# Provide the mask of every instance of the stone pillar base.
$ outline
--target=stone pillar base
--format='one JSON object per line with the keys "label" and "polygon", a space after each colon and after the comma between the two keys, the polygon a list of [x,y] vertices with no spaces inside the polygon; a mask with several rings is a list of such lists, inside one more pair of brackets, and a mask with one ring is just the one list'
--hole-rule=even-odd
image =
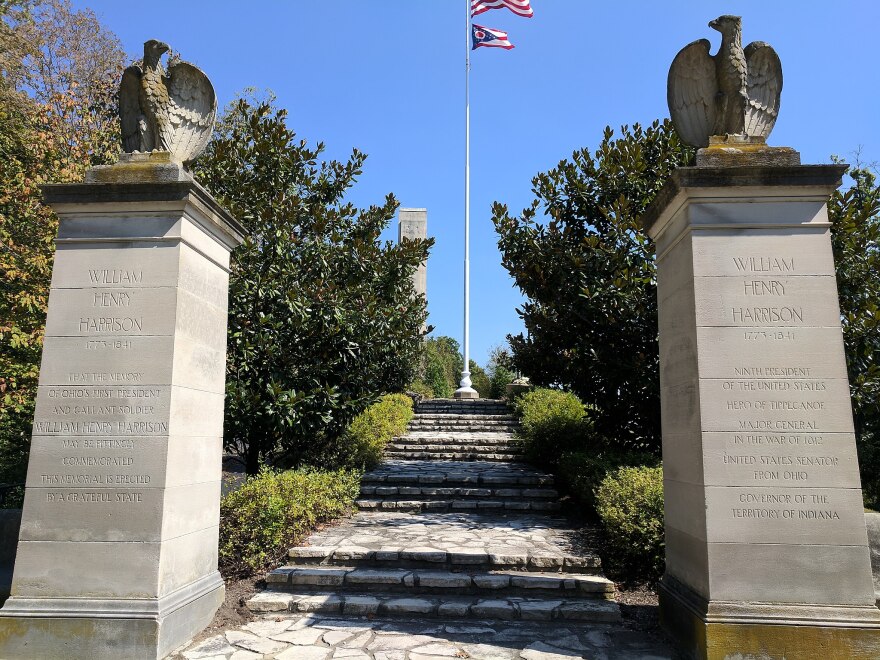
{"label": "stone pillar base", "polygon": [[696,660],[724,660],[730,658],[760,658],[770,660],[794,658],[801,660],[828,660],[832,658],[846,658],[850,660],[866,660],[880,657],[880,615],[876,608],[821,605],[799,605],[707,602],[680,584],[665,578],[659,587],[660,621],[662,629],[676,641],[676,645],[687,657]]}
{"label": "stone pillar base", "polygon": [[208,625],[225,597],[225,586],[218,572],[161,599],[145,599],[140,603],[132,599],[108,599],[74,598],[42,599],[14,598],[7,602],[0,625],[4,657],[28,660],[83,657],[83,650],[88,648],[88,657],[94,660],[160,660],[191,639],[194,631],[199,631]]}
{"label": "stone pillar base", "polygon": [[479,393],[472,388],[468,387],[462,387],[455,391],[453,395],[455,399],[479,399]]}

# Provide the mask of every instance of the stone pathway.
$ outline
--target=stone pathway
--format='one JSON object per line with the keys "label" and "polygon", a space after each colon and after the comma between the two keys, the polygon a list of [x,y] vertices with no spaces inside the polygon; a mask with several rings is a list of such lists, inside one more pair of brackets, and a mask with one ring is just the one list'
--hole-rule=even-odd
{"label": "stone pathway", "polygon": [[439,660],[446,658],[553,660],[564,658],[671,658],[664,646],[646,634],[627,628],[622,622],[614,584],[602,576],[600,559],[591,548],[581,546],[578,530],[559,514],[558,492],[553,488],[553,476],[516,461],[521,454],[513,435],[516,423],[501,401],[434,401],[420,404],[406,436],[390,443],[383,466],[364,476],[358,513],[351,519],[312,535],[304,546],[289,549],[289,563],[267,575],[267,588],[248,601],[248,608],[262,618],[184,650],[180,658],[239,660],[262,658],[294,659]]}
{"label": "stone pathway", "polygon": [[670,660],[673,656],[668,648],[649,635],[618,626],[595,624],[588,627],[524,622],[470,621],[466,622],[410,621],[381,621],[364,618],[326,618],[309,614],[277,616],[256,620],[238,629],[206,640],[172,657],[189,660],[254,660],[273,658],[279,660],[447,660],[457,658],[470,658],[474,660],[571,660],[576,657],[594,660]]}

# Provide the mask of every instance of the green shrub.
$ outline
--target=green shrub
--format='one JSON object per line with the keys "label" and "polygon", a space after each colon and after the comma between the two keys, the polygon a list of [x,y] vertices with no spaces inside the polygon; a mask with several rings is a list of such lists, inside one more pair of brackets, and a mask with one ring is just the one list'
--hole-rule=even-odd
{"label": "green shrub", "polygon": [[392,394],[385,396],[355,418],[344,434],[342,440],[343,464],[360,468],[370,468],[380,461],[385,446],[393,437],[403,435],[413,414],[413,403],[411,398],[403,394]]}
{"label": "green shrub", "polygon": [[579,450],[567,452],[561,456],[558,466],[559,485],[581,505],[581,510],[590,515],[596,514],[595,494],[606,475],[624,466],[635,467],[647,466],[652,467],[657,466],[659,461],[653,454],[622,451],[612,446],[597,448],[588,451]]}
{"label": "green shrub", "polygon": [[522,440],[525,454],[528,459],[539,464],[555,468],[564,452],[583,448],[591,437],[592,425],[586,414],[586,408],[574,394],[557,390],[539,388],[526,393],[516,399],[514,403],[514,410],[520,419]]}
{"label": "green shrub", "polygon": [[321,471],[310,469],[280,472],[265,469],[257,475],[249,478],[241,487],[225,496],[221,501],[220,537],[219,560],[221,573],[226,577],[246,577],[267,569],[282,559],[288,548],[298,543],[319,524],[348,514],[359,492],[360,474],[354,471]]}
{"label": "green shrub", "polygon": [[596,508],[605,531],[607,542],[607,558],[602,558],[609,569],[631,579],[645,578],[651,580],[659,579],[664,569],[664,550],[663,472],[661,467],[621,467],[606,476],[596,492]]}

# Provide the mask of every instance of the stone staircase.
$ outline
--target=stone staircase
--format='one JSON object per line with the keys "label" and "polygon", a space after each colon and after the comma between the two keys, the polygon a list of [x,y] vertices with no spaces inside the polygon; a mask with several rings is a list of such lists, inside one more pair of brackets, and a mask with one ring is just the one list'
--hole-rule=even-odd
{"label": "stone staircase", "polygon": [[394,439],[386,448],[387,461],[364,477],[356,517],[312,535],[306,546],[289,549],[289,563],[267,575],[267,588],[247,602],[252,612],[309,612],[347,616],[498,620],[544,620],[610,622],[620,620],[614,584],[602,576],[600,558],[581,542],[579,531],[556,513],[560,507],[552,476],[517,461],[521,455],[515,439],[516,421],[502,402],[435,400],[419,404],[406,436]]}
{"label": "stone staircase", "polygon": [[503,402],[488,400],[459,401],[439,399],[426,401],[418,404],[405,436],[393,438],[386,448],[385,454],[389,459],[410,460],[498,461],[503,462],[520,460],[521,454],[515,435],[517,422]]}

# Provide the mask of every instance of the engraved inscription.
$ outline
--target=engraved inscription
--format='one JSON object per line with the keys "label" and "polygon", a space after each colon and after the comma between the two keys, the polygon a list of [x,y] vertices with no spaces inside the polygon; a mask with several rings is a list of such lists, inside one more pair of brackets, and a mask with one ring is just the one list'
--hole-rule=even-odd
{"label": "engraved inscription", "polygon": [[126,284],[142,284],[144,279],[142,270],[101,269],[89,269],[88,273],[91,283],[99,285]]}
{"label": "engraved inscription", "polygon": [[792,272],[795,270],[793,257],[751,256],[732,256],[734,264],[738,271],[753,273],[769,273]]}

